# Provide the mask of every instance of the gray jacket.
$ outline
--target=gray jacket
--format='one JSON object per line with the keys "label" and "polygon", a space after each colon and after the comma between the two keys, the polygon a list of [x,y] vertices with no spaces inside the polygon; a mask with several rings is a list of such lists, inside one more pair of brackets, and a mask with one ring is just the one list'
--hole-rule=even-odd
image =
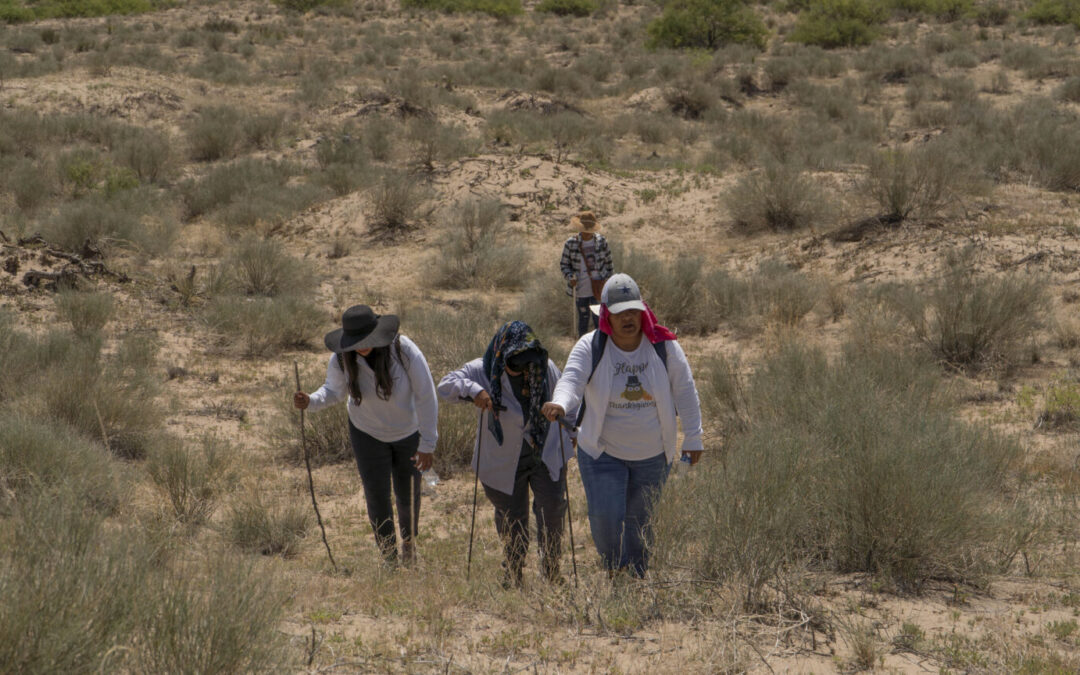
{"label": "gray jacket", "polygon": [[[488,428],[486,417],[491,411],[483,411],[483,419],[478,421],[479,436],[474,447],[472,466],[475,472],[477,465],[477,452],[481,453],[479,478],[485,485],[511,495],[524,434],[524,412],[512,392],[510,380],[504,372],[502,405],[507,409],[498,413],[504,436],[504,443],[500,446]],[[483,359],[477,358],[443,377],[437,387],[438,394],[445,402],[462,403],[461,397],[473,398],[481,392],[490,390],[490,381],[483,367]],[[557,481],[562,468],[573,454],[573,437],[557,424],[552,423],[545,440],[542,459],[553,481]],[[548,398],[561,374],[556,365],[548,359]],[[576,410],[568,411],[567,419],[576,419]],[[558,433],[551,433],[561,429],[562,447]]]}

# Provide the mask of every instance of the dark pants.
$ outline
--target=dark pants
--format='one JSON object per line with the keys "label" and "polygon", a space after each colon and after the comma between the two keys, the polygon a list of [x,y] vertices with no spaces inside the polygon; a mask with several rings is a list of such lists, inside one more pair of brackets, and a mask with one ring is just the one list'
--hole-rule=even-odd
{"label": "dark pants", "polygon": [[530,452],[522,452],[515,475],[513,493],[509,495],[484,485],[484,492],[495,508],[495,520],[497,531],[504,545],[505,560],[504,564],[509,584],[521,585],[522,572],[529,546],[529,489],[533,494],[533,513],[536,519],[537,543],[541,557],[541,571],[549,580],[558,578],[562,535],[567,506],[565,497],[566,479],[565,466],[560,473],[559,481],[552,481],[547,467]]}
{"label": "dark pants", "polygon": [[575,298],[575,306],[577,311],[578,325],[578,338],[589,332],[589,325],[591,320],[594,328],[598,329],[598,317],[592,313],[590,306],[600,302],[591,296],[586,298]]}
{"label": "dark pants", "polygon": [[[399,526],[406,559],[411,557],[411,546],[416,530],[421,498],[420,473],[415,467],[412,460],[418,448],[420,437],[418,432],[400,440],[388,443],[380,441],[356,428],[350,421],[349,425],[350,437],[356,461],[363,485],[368,515],[380,550],[385,558],[391,561],[397,559],[397,551],[391,495],[391,486],[396,500]],[[409,505],[411,496],[412,509]]]}

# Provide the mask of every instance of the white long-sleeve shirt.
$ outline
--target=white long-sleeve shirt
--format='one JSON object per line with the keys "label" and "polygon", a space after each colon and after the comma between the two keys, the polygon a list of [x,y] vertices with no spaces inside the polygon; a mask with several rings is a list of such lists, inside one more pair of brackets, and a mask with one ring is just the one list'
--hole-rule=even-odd
{"label": "white long-sleeve shirt", "polygon": [[357,358],[359,387],[362,395],[362,404],[356,405],[348,394],[347,374],[339,364],[339,358],[336,353],[330,357],[325,384],[310,395],[309,411],[315,412],[346,399],[350,421],[358,429],[383,442],[395,442],[420,431],[419,452],[430,453],[434,451],[438,435],[437,430],[438,406],[434,382],[425,358],[419,348],[407,336],[399,335],[404,366],[399,362],[391,345],[390,375],[393,381],[390,399],[384,400],[376,394],[375,374],[362,356]]}
{"label": "white long-sleeve shirt", "polygon": [[[483,456],[479,464],[479,479],[486,485],[506,494],[512,494],[524,433],[524,413],[520,404],[512,393],[512,385],[505,372],[502,376],[503,397],[501,402],[507,409],[499,413],[499,420],[503,429],[504,443],[500,446],[487,425],[489,411],[485,411],[479,422],[479,433],[474,448],[472,466],[476,471],[479,451]],[[446,402],[460,403],[463,397],[475,398],[479,393],[490,389],[490,381],[483,367],[483,359],[476,359],[443,377],[437,388],[439,396]],[[558,481],[560,473],[568,458],[573,456],[573,437],[556,423],[550,424],[541,457],[553,481]],[[561,375],[557,367],[549,358],[548,365],[548,392]],[[562,433],[561,443],[559,435],[556,430]],[[568,413],[568,419],[575,419]]]}
{"label": "white long-sleeve shirt", "polygon": [[[592,364],[592,331],[579,339],[569,355],[565,369],[553,392],[552,402],[567,410],[576,409],[584,398],[586,406],[585,414],[578,436],[579,447],[593,457],[599,457],[603,450],[600,446],[600,438],[607,414],[615,373],[606,353],[589,381]],[[700,404],[691,370],[685,354],[677,341],[667,341],[667,373],[668,387],[657,387],[651,394],[656,401],[664,452],[669,462],[674,461],[678,452],[678,416],[682,421],[683,440],[682,451],[703,450]],[[665,366],[654,350],[648,349],[649,368],[661,373]],[[608,350],[613,346],[609,339]]]}

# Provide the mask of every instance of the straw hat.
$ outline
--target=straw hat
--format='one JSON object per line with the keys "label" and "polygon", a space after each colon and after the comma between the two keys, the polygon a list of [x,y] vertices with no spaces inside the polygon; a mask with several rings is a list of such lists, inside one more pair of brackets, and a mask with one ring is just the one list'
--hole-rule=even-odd
{"label": "straw hat", "polygon": [[579,232],[596,233],[600,230],[595,214],[591,211],[582,211],[571,217],[570,224],[574,230]]}

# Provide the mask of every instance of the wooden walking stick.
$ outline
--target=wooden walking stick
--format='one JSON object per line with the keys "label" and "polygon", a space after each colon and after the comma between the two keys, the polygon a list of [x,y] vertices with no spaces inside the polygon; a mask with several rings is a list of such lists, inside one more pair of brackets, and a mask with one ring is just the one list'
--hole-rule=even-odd
{"label": "wooden walking stick", "polygon": [[469,543],[467,558],[467,582],[470,578],[471,572],[471,563],[477,506],[478,487],[480,466],[481,448],[481,437],[483,426],[483,418],[484,410],[481,408],[478,419],[478,427],[476,445],[477,460],[474,481],[474,491]]}
{"label": "wooden walking stick", "polygon": [[[308,478],[309,489],[314,509],[321,532],[323,541],[330,561],[335,572],[337,571],[337,566],[332,554],[328,541],[325,529],[317,502],[313,483],[313,479],[308,450],[306,443],[305,418],[305,410],[300,408],[300,427],[303,455]],[[294,361],[294,372],[297,391],[301,391],[299,375],[297,362]]]}
{"label": "wooden walking stick", "polygon": [[[565,452],[565,445],[562,430],[558,430],[560,442],[560,450],[564,463],[565,479],[564,483],[567,506],[567,516],[570,541],[571,554],[575,588],[578,588],[578,576],[576,564],[576,557],[572,523],[572,515],[570,506],[569,489],[569,461]],[[558,419],[559,424],[571,432],[575,431],[574,427],[567,422],[563,416]]]}

